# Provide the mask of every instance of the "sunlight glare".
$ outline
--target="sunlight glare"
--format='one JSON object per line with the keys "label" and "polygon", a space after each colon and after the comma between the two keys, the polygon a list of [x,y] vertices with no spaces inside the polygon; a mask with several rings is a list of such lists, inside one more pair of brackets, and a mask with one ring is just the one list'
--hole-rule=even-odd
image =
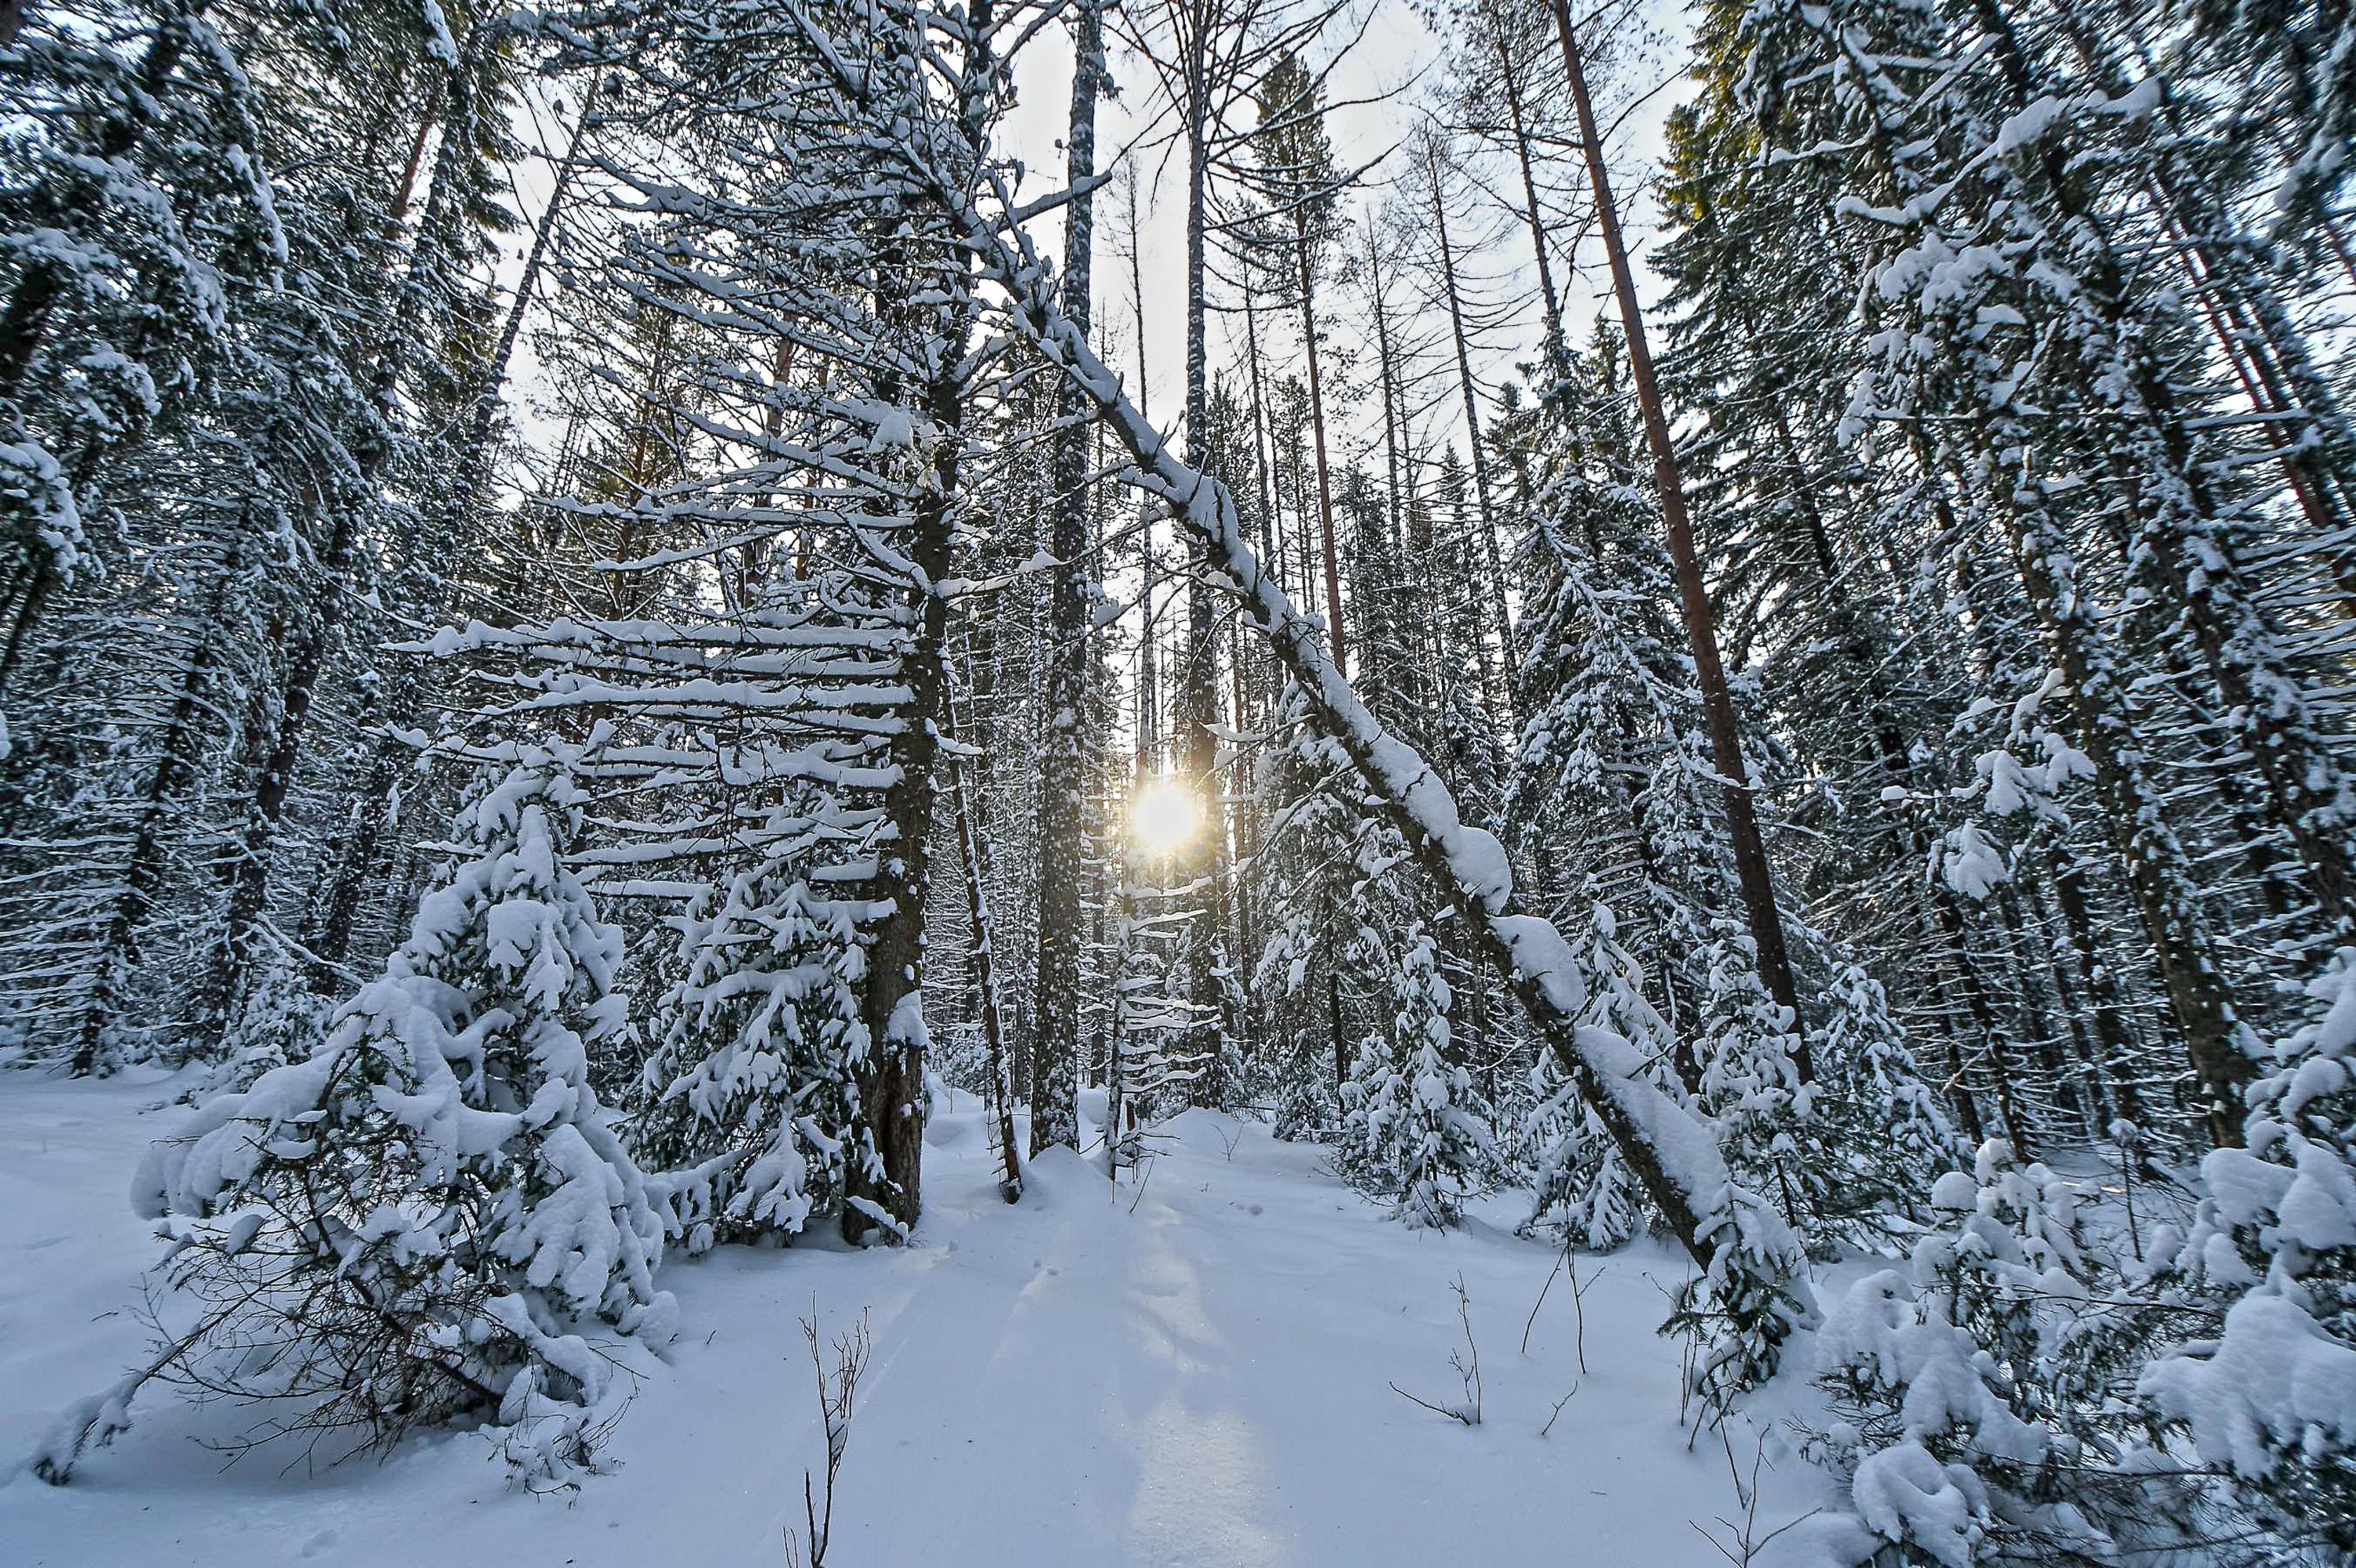
{"label": "sunlight glare", "polygon": [[1156,779],[1139,795],[1132,805],[1132,832],[1137,847],[1149,856],[1158,857],[1174,852],[1193,836],[1197,827],[1198,813],[1193,798],[1172,779]]}

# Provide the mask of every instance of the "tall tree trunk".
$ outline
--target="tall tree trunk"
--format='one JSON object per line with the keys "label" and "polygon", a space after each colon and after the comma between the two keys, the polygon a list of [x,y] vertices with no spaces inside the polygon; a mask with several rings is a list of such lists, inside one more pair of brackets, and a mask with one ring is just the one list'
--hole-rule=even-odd
{"label": "tall tree trunk", "polygon": [[1327,627],[1334,668],[1347,677],[1348,657],[1343,613],[1338,558],[1328,467],[1327,439],[1318,343],[1313,269],[1305,217],[1296,210],[1295,219],[1301,311],[1309,384],[1318,496]]}
{"label": "tall tree trunk", "polygon": [[[1058,1145],[1077,1147],[1076,1083],[1081,1035],[1081,955],[1085,936],[1083,840],[1089,761],[1086,725],[1089,654],[1087,640],[1088,457],[1092,427],[1085,421],[1087,401],[1066,383],[1057,389],[1057,417],[1066,423],[1055,447],[1050,552],[1055,563],[1051,579],[1046,684],[1047,734],[1039,805],[1035,1018],[1029,1086],[1031,1154]],[[1082,333],[1088,331],[1091,309],[1095,121],[1103,72],[1102,0],[1083,0],[1076,19],[1075,71],[1066,142],[1068,187],[1079,192],[1066,210],[1061,286],[1064,308]]]}
{"label": "tall tree trunk", "polygon": [[122,881],[105,917],[70,1070],[77,1075],[90,1074],[102,1067],[108,1033],[139,957],[139,937],[164,881],[169,849],[166,836],[184,791],[195,781],[207,736],[205,720],[214,705],[209,691],[224,661],[228,606],[242,570],[242,527],[229,531],[229,544],[197,623],[199,641],[184,671],[155,765],[142,797]]}
{"label": "tall tree trunk", "polygon": [[1721,777],[1729,835],[1758,967],[1772,999],[1790,1013],[1795,1040],[1794,1061],[1804,1083],[1813,1077],[1813,1063],[1775,898],[1771,869],[1756,818],[1752,790],[1686,506],[1682,478],[1648,348],[1644,321],[1622,240],[1578,43],[1565,0],[1551,2],[1640,406],[1705,716],[1714,764]]}
{"label": "tall tree trunk", "polygon": [[947,600],[934,586],[949,577],[953,502],[958,492],[963,408],[955,368],[962,348],[940,356],[948,368],[926,390],[925,411],[934,425],[933,481],[920,493],[903,550],[922,575],[918,611],[902,678],[909,698],[889,747],[894,776],[883,805],[891,830],[870,895],[889,908],[873,928],[859,1000],[868,1052],[858,1072],[862,1112],[879,1162],[872,1170],[854,1161],[848,1171],[841,1229],[846,1240],[859,1243],[883,1230],[903,1240],[921,1213],[922,1103],[924,1085],[922,990],[926,961],[924,926],[932,873],[933,825],[937,795],[938,732],[945,720]]}
{"label": "tall tree trunk", "polygon": [[[1469,461],[1473,477],[1480,533],[1484,553],[1487,596],[1503,667],[1511,664],[1515,645],[1492,493],[1488,456],[1482,434],[1477,389],[1470,362],[1469,342],[1448,226],[1436,144],[1426,146],[1426,162],[1445,298],[1451,329],[1469,445]],[[1495,698],[1512,728],[1511,682],[1500,679]]]}
{"label": "tall tree trunk", "polygon": [[1373,224],[1367,227],[1368,294],[1376,339],[1378,390],[1382,408],[1387,508],[1395,529],[1402,517],[1400,429],[1402,398],[1397,376],[1397,361],[1391,336],[1380,238]]}
{"label": "tall tree trunk", "polygon": [[[892,774],[882,808],[889,830],[870,893],[888,912],[873,926],[858,1001],[867,1045],[856,1074],[862,1114],[876,1157],[875,1168],[853,1160],[846,1172],[841,1232],[847,1241],[861,1244],[883,1232],[905,1241],[920,1217],[926,1028],[922,1002],[926,957],[925,931],[938,794],[939,736],[948,722],[947,651],[948,598],[940,586],[949,578],[966,437],[964,384],[974,313],[969,305],[974,256],[962,257],[958,283],[969,302],[945,332],[929,305],[917,330],[928,339],[931,373],[920,398],[930,428],[930,471],[918,486],[902,551],[914,570],[918,601],[901,679],[908,697],[887,748]],[[968,0],[959,123],[965,144],[980,153],[988,119],[993,0]]]}
{"label": "tall tree trunk", "polygon": [[1276,536],[1278,503],[1275,483],[1274,439],[1268,421],[1261,352],[1257,327],[1258,312],[1251,269],[1248,263],[1244,271],[1244,313],[1247,330],[1247,357],[1255,440],[1255,476],[1261,514],[1262,533],[1259,546],[1264,560],[1281,564]]}
{"label": "tall tree trunk", "polygon": [[[1224,1072],[1226,1029],[1222,971],[1226,964],[1227,842],[1216,771],[1216,619],[1205,559],[1199,544],[1189,551],[1186,638],[1177,692],[1175,748],[1182,784],[1195,804],[1200,827],[1181,856],[1182,875],[1199,888],[1199,913],[1186,930],[1181,950],[1183,992],[1194,1005],[1193,1047],[1205,1054],[1205,1068],[1190,1085],[1194,1104],[1223,1107],[1233,1097]],[[1209,466],[1206,293],[1208,126],[1190,119],[1187,139],[1188,184],[1185,425],[1188,464],[1200,470]],[[1199,106],[1188,104],[1190,118]]]}

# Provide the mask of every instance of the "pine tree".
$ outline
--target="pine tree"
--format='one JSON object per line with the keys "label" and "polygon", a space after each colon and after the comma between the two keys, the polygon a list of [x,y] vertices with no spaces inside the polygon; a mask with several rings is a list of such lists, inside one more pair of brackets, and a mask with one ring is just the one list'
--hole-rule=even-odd
{"label": "pine tree", "polygon": [[[1058,386],[1058,411],[1075,422],[1058,437],[1054,460],[1055,506],[1048,550],[1057,563],[1052,581],[1044,704],[1048,754],[1040,798],[1037,875],[1036,1029],[1028,1077],[1031,1154],[1057,1144],[1076,1147],[1079,1136],[1076,1098],[1082,1047],[1080,998],[1083,934],[1083,823],[1088,783],[1088,731],[1085,724],[1089,674],[1087,575],[1080,559],[1091,545],[1087,486],[1089,431],[1077,421],[1082,401],[1074,389]],[[1103,59],[1104,6],[1096,0],[1084,0],[1075,28],[1075,73],[1066,144],[1068,179],[1076,191],[1094,176],[1097,106],[1107,78]],[[1093,195],[1081,193],[1066,219],[1063,283],[1074,321],[1085,333],[1092,310],[1094,218]]]}

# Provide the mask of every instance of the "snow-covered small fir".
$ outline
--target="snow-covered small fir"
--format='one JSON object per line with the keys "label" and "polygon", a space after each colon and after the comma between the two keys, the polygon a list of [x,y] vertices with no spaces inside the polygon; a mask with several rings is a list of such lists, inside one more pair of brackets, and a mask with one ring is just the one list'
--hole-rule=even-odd
{"label": "snow-covered small fir", "polygon": [[2206,1195],[2157,1283],[2164,1298],[2182,1291],[2223,1317],[2216,1332],[2155,1361],[2141,1373],[2137,1393],[2185,1431],[2200,1458],[2224,1470],[2261,1519],[2294,1532],[2313,1520],[2335,1550],[2356,1549],[2351,1506],[2356,1496],[2356,949],[2342,949],[2308,991],[2321,1014],[2281,1040],[2268,1072],[2250,1089],[2244,1147],[2215,1150],[2201,1162]]}
{"label": "snow-covered small fir", "polygon": [[1496,1157],[1484,1107],[1475,1095],[1469,1072],[1451,1053],[1450,987],[1439,972],[1433,938],[1419,925],[1404,934],[1396,964],[1395,1012],[1388,1028],[1368,1035],[1360,1046],[1343,1094],[1345,1108],[1336,1163],[1360,1189],[1393,1201],[1399,1220],[1412,1226],[1442,1228],[1457,1222],[1466,1194],[1483,1184]]}

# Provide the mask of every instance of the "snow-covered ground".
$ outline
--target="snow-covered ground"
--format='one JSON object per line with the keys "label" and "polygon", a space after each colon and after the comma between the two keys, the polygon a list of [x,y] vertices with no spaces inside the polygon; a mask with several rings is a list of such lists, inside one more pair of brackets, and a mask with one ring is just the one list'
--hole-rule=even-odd
{"label": "snow-covered ground", "polygon": [[[664,1271],[681,1305],[681,1330],[614,1435],[611,1470],[566,1501],[510,1493],[480,1437],[451,1433],[316,1474],[265,1449],[228,1467],[198,1439],[233,1433],[252,1416],[151,1390],[133,1430],[56,1489],[18,1470],[0,1485],[0,1564],[661,1564],[776,1568],[821,1438],[799,1320],[815,1311],[830,1334],[869,1311],[874,1338],[836,1505],[836,1568],[1163,1565],[1703,1564],[1724,1561],[1694,1527],[1742,1512],[1718,1439],[1689,1445],[1678,1424],[1679,1347],[1654,1334],[1683,1262],[1649,1246],[1588,1264],[1582,1372],[1572,1295],[1558,1278],[1521,1352],[1522,1329],[1554,1258],[1507,1229],[1510,1207],[1480,1210],[1461,1233],[1414,1232],[1387,1221],[1324,1172],[1318,1149],[1278,1143],[1259,1125],[1194,1112],[1172,1124],[1141,1188],[1127,1176],[1118,1192],[1076,1156],[1040,1161],[1021,1206],[1001,1204],[974,1101],[958,1095],[928,1131],[926,1219],[910,1248],[730,1250]],[[153,1246],[124,1197],[138,1150],[177,1120],[160,1077],[67,1083],[0,1076],[0,1445],[12,1464],[69,1401],[110,1382],[142,1349],[135,1283]],[[1467,1290],[1484,1392],[1483,1424],[1470,1428],[1411,1405],[1390,1383],[1441,1404],[1462,1398],[1449,1356],[1462,1347],[1451,1280]],[[1825,1499],[1820,1478],[1769,1439],[1754,1528],[1762,1534]],[[1746,1480],[1758,1450],[1757,1429],[1738,1416],[1730,1438]]]}

